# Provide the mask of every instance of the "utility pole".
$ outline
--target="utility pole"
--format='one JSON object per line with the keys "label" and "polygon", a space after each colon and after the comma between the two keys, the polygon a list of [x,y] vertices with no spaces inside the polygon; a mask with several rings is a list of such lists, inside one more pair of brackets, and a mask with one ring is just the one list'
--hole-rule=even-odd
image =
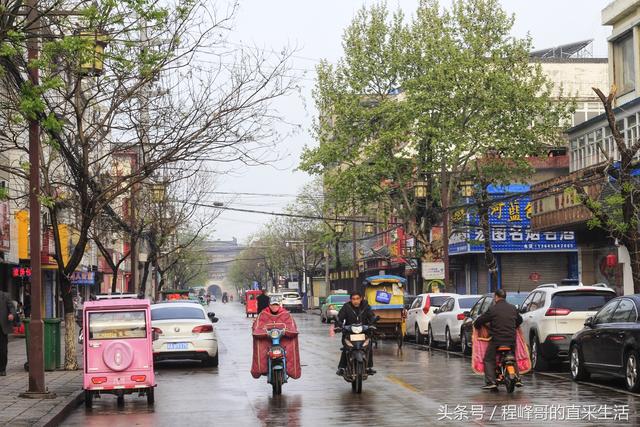
{"label": "utility pole", "polygon": [[353,259],[353,291],[357,291],[358,287],[358,280],[359,272],[358,274],[357,256],[356,233],[356,222],[355,219],[352,223],[352,249],[353,255],[352,253]]}
{"label": "utility pole", "polygon": [[[29,349],[28,354],[29,372],[28,391],[20,395],[24,397],[39,398],[54,397],[51,393],[47,393],[44,371],[44,324],[42,318],[41,242],[41,208],[39,199],[40,187],[40,127],[37,117],[29,117],[29,159],[30,163],[29,182],[30,266],[32,271],[31,280],[31,303],[32,309],[29,327]],[[27,0],[28,16],[27,58],[29,63],[38,59],[39,55],[39,35],[41,28],[39,13],[37,9],[37,0]],[[34,86],[39,86],[39,71],[37,67],[28,67],[28,76],[30,84]]]}
{"label": "utility pole", "polygon": [[444,277],[445,287],[449,287],[450,283],[449,262],[449,253],[448,249],[449,241],[449,216],[450,218],[449,209],[449,200],[448,179],[448,175],[445,164],[443,162],[441,174],[441,195],[443,215],[442,246],[443,244],[442,254],[444,265]]}

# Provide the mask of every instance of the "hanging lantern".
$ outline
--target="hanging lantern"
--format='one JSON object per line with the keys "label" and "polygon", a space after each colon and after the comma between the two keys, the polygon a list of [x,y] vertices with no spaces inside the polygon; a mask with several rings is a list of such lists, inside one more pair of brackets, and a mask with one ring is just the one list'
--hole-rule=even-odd
{"label": "hanging lantern", "polygon": [[164,184],[152,184],[151,188],[152,201],[155,203],[160,203],[164,200],[165,196],[165,188]]}
{"label": "hanging lantern", "polygon": [[343,233],[345,229],[345,225],[344,222],[339,221],[339,222],[334,223],[334,232],[337,234],[341,234]]}
{"label": "hanging lantern", "polygon": [[415,182],[413,186],[414,192],[415,197],[419,199],[424,199],[427,197],[428,193],[428,188],[427,183],[423,181],[418,181],[420,182]]}
{"label": "hanging lantern", "polygon": [[616,267],[618,263],[618,260],[616,255],[611,253],[612,254],[608,254],[605,259],[605,263],[607,268],[612,269]]}
{"label": "hanging lantern", "polygon": [[364,225],[364,231],[366,234],[370,234],[374,233],[375,227],[375,225],[371,222],[366,222]]}
{"label": "hanging lantern", "polygon": [[460,184],[461,193],[463,197],[469,198],[473,196],[473,182],[471,181],[462,181]]}
{"label": "hanging lantern", "polygon": [[86,57],[80,66],[80,74],[87,75],[94,75],[94,76],[102,74],[104,67],[104,51],[107,44],[107,36],[103,33],[97,30],[95,31],[85,31],[79,33],[79,37],[86,41],[88,46],[91,50]]}

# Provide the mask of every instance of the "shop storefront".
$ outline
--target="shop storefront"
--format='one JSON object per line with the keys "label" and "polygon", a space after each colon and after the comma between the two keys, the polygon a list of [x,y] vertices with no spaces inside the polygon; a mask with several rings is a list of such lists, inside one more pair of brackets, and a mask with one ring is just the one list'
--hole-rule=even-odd
{"label": "shop storefront", "polygon": [[[528,291],[543,283],[556,283],[565,278],[578,278],[578,266],[577,245],[574,231],[533,232],[531,228],[532,203],[528,194],[529,187],[525,185],[511,185],[506,187],[490,188],[490,194],[496,200],[490,211],[490,242],[498,265],[498,287],[511,291]],[[485,237],[479,225],[479,219],[476,213],[468,212],[458,216],[458,223],[465,223],[452,236],[449,247],[450,261],[450,276],[457,293],[482,293],[494,291],[490,288],[489,274],[484,257],[484,243]],[[519,193],[523,193],[521,197],[514,197]]]}

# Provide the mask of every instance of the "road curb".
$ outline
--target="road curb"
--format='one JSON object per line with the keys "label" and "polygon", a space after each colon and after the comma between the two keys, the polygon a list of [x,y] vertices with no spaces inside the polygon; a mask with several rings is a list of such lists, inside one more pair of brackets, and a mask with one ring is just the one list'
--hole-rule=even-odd
{"label": "road curb", "polygon": [[82,403],[84,395],[83,390],[78,390],[66,398],[52,409],[48,415],[44,417],[33,426],[35,427],[55,427],[61,424],[64,419]]}

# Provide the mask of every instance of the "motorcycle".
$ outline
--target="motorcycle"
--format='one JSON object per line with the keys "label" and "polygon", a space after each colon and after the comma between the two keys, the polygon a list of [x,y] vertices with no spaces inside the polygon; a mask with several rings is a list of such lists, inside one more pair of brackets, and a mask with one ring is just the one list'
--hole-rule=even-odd
{"label": "motorcycle", "polygon": [[267,334],[272,342],[268,354],[268,364],[267,379],[268,383],[272,385],[273,393],[273,397],[282,394],[282,385],[287,382],[288,377],[286,371],[286,351],[280,344],[281,339],[285,333],[285,329],[273,328],[267,330]]}
{"label": "motorcycle", "polygon": [[497,357],[496,370],[496,382],[498,386],[503,385],[506,387],[508,393],[512,393],[515,389],[518,378],[516,366],[516,359],[513,350],[510,346],[499,346],[496,350]]}
{"label": "motorcycle", "polygon": [[372,336],[377,327],[359,324],[353,324],[335,328],[335,332],[346,332],[345,337],[345,347],[347,359],[347,365],[344,371],[343,377],[346,381],[351,383],[353,392],[358,394],[362,392],[362,384],[368,377],[367,369],[369,357],[370,347],[372,340]]}

